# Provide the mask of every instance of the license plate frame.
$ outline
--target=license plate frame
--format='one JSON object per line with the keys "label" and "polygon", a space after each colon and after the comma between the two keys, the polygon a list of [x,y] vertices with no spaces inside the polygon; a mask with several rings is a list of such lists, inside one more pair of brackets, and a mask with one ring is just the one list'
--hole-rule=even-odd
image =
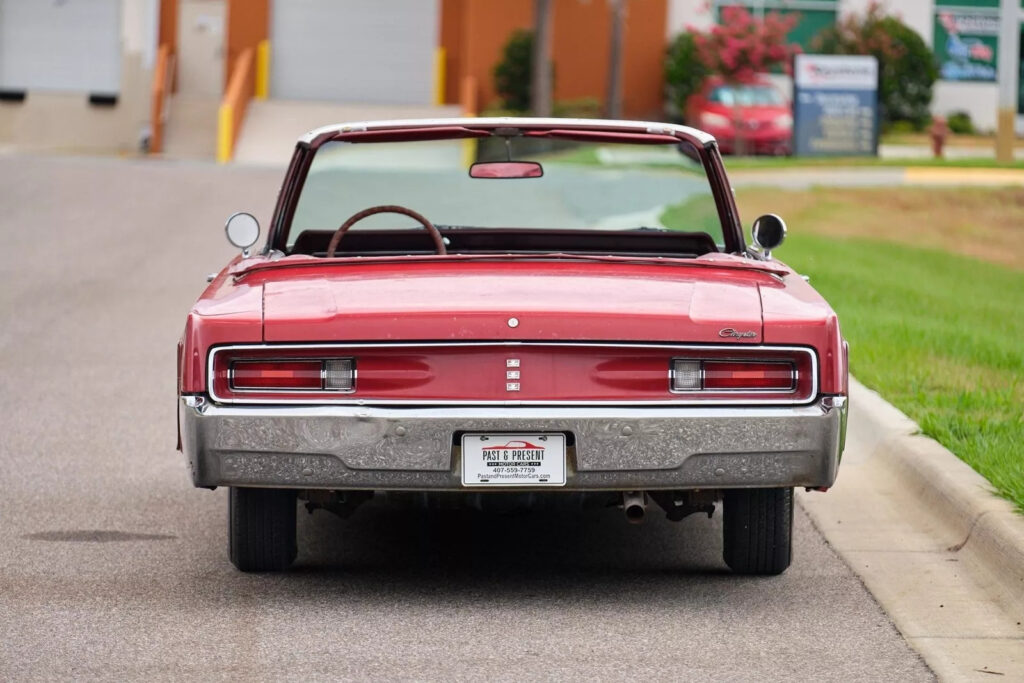
{"label": "license plate frame", "polygon": [[566,482],[566,435],[562,433],[491,433],[476,432],[463,434],[461,441],[461,484],[467,487],[553,487],[564,486]]}

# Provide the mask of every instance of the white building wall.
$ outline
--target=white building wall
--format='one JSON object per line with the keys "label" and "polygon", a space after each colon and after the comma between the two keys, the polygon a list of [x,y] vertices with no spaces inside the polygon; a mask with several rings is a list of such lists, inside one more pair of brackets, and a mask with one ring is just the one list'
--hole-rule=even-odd
{"label": "white building wall", "polygon": [[714,24],[714,15],[711,2],[707,0],[669,0],[666,27],[667,25],[667,37],[670,41],[675,35],[691,27],[704,31]]}
{"label": "white building wall", "polygon": [[153,65],[157,38],[158,0],[120,0],[120,29],[119,33],[121,64],[117,104],[113,106],[89,105],[87,92],[28,91],[24,102],[0,102],[0,146],[18,149],[57,149],[67,151],[102,152],[133,152],[139,149],[140,140],[148,125]]}

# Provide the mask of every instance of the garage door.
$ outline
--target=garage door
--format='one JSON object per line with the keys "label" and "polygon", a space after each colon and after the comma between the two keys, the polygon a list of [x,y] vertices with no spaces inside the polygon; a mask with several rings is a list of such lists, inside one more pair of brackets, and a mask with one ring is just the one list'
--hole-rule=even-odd
{"label": "garage door", "polygon": [[433,0],[277,0],[271,5],[271,95],[276,98],[304,100],[326,100],[356,103],[407,104],[428,104],[432,103],[434,50],[438,44],[438,1]]}
{"label": "garage door", "polygon": [[0,90],[44,90],[115,94],[120,91],[121,53],[120,46],[120,0],[62,0],[58,2],[35,0],[0,0]]}

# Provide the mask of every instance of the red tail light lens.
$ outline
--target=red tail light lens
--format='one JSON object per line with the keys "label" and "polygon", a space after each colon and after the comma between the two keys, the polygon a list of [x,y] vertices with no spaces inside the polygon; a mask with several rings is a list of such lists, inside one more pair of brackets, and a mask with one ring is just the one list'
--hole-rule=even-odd
{"label": "red tail light lens", "polygon": [[294,361],[237,361],[232,365],[231,384],[232,389],[251,390],[280,390],[285,389],[318,390],[323,387],[321,372],[322,362],[318,360],[307,361],[303,360]]}
{"label": "red tail light lens", "polygon": [[786,361],[761,361],[673,359],[670,375],[671,390],[677,393],[700,392],[762,392],[766,391],[783,392],[790,392],[796,389],[797,372],[794,363]]}
{"label": "red tail light lens", "polygon": [[704,366],[704,389],[733,391],[738,390],[766,390],[789,391],[795,389],[795,376],[793,364],[784,362],[745,362],[705,361]]}

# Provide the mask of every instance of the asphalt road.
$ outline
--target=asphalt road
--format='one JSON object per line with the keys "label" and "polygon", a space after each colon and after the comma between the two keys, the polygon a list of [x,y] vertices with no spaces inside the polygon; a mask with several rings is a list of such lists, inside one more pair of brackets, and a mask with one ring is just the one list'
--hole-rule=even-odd
{"label": "asphalt road", "polygon": [[294,572],[272,577],[237,574],[226,558],[226,491],[193,490],[175,444],[174,349],[186,309],[204,286],[204,276],[232,255],[221,228],[231,211],[248,208],[265,220],[276,195],[280,172],[136,161],[0,157],[0,660],[1,680],[272,678],[357,679],[704,679],[929,680],[929,673],[856,578],[799,511],[794,566],[779,578],[733,578],[720,561],[720,520],[692,517],[676,525],[656,517],[643,526],[629,526],[615,510],[544,515],[424,514],[371,504],[346,521],[321,513],[300,516],[300,553]]}

